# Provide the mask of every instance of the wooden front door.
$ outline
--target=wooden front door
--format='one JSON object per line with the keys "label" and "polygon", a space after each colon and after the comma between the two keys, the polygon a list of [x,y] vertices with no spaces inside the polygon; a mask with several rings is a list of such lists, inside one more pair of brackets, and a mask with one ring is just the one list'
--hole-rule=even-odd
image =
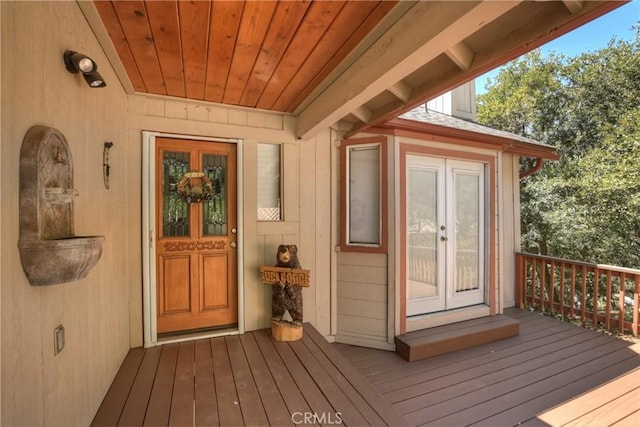
{"label": "wooden front door", "polygon": [[[231,326],[237,324],[238,311],[237,272],[237,218],[236,145],[231,143],[158,138],[156,142],[156,223],[157,237],[156,252],[157,332],[162,333]],[[198,195],[209,193],[208,187],[212,190],[208,200],[196,201]],[[189,194],[193,195],[191,200],[185,200]]]}

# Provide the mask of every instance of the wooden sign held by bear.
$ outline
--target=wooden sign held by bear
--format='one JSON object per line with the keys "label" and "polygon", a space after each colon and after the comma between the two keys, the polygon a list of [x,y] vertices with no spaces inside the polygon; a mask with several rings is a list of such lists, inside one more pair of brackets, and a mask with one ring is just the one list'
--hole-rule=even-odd
{"label": "wooden sign held by bear", "polygon": [[[302,270],[298,257],[296,245],[280,245],[276,254],[277,261],[275,267],[261,267],[260,271],[263,283],[272,285],[272,336],[279,341],[292,341],[302,338],[303,307],[302,287],[309,287],[309,270]],[[292,321],[288,322],[283,320],[283,316],[288,311]]]}

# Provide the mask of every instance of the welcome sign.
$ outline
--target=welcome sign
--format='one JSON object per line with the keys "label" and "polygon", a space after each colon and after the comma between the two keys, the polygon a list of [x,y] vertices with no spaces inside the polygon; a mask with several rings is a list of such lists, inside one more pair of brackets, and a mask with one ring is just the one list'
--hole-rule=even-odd
{"label": "welcome sign", "polygon": [[260,268],[261,276],[263,283],[271,285],[283,285],[305,287],[310,287],[310,270],[298,269],[294,269],[283,267],[272,267],[264,266]]}

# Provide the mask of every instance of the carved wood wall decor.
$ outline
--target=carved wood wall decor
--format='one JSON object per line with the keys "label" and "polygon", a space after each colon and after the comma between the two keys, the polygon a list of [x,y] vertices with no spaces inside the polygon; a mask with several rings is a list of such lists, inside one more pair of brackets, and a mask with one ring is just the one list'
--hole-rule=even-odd
{"label": "carved wood wall decor", "polygon": [[199,250],[220,250],[225,249],[225,241],[197,241],[195,242],[165,242],[164,247],[165,251],[172,252],[177,252]]}

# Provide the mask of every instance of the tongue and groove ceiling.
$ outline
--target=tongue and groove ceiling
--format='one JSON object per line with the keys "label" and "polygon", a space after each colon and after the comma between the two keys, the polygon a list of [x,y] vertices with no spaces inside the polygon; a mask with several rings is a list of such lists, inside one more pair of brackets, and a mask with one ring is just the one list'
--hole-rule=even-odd
{"label": "tongue and groove ceiling", "polygon": [[104,50],[118,55],[110,60],[119,64],[121,82],[131,92],[154,94],[293,114],[297,119],[297,137],[304,138],[312,136],[323,128],[337,124],[350,133],[384,122],[434,97],[625,3],[621,1],[386,1],[101,1],[80,2],[84,12],[97,34],[107,34],[111,49]]}

